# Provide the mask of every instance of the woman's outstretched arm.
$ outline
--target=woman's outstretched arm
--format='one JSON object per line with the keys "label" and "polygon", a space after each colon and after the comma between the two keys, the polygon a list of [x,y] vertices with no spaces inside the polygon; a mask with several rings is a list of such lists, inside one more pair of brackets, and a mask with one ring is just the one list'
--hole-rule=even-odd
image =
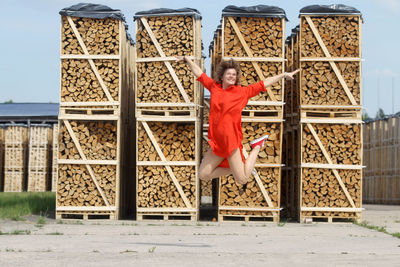
{"label": "woman's outstretched arm", "polygon": [[203,72],[204,71],[189,58],[185,56],[177,56],[176,59],[177,62],[184,61],[188,64],[191,70],[196,77],[196,78],[200,76]]}
{"label": "woman's outstretched arm", "polygon": [[283,73],[272,77],[267,78],[263,81],[266,88],[277,82],[279,82],[282,78],[286,78],[293,79],[296,74],[301,70],[299,69],[296,70],[292,72],[287,73]]}

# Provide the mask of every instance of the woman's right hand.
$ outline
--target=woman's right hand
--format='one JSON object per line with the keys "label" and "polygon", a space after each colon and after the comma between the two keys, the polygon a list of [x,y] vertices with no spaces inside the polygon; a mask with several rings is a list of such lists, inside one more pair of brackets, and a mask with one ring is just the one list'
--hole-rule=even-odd
{"label": "woman's right hand", "polygon": [[184,56],[176,56],[175,59],[176,57],[176,62],[179,62],[184,61]]}

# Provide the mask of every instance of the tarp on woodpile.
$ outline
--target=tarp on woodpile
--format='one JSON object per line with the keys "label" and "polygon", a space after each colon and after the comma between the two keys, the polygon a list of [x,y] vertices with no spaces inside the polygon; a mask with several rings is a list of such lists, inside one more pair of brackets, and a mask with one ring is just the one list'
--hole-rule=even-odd
{"label": "tarp on woodpile", "polygon": [[201,15],[199,11],[195,9],[191,8],[174,9],[164,8],[156,8],[158,9],[153,9],[146,11],[142,11],[135,13],[134,20],[135,20],[141,17],[158,16],[190,16],[194,15],[195,17],[196,18],[201,19]]}
{"label": "tarp on woodpile", "polygon": [[244,17],[248,16],[255,17],[270,17],[285,18],[286,21],[288,21],[285,11],[281,8],[275,6],[263,5],[259,5],[246,7],[242,6],[240,7],[232,5],[230,5],[225,7],[222,11],[222,15],[223,17],[230,16],[240,16]]}

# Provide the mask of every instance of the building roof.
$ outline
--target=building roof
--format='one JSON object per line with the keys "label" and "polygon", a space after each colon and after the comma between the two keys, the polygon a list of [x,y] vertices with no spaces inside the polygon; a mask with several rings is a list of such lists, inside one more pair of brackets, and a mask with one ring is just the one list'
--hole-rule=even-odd
{"label": "building roof", "polygon": [[59,103],[10,103],[8,104],[4,103],[0,103],[0,121],[1,123],[17,121],[19,122],[26,121],[33,121],[37,122],[48,121],[57,121],[58,114],[59,110]]}

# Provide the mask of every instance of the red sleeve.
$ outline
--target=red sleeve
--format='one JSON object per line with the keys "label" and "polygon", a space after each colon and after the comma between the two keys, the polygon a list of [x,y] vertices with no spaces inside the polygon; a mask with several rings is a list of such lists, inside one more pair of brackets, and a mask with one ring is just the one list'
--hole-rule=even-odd
{"label": "red sleeve", "polygon": [[257,95],[261,92],[265,92],[266,90],[265,86],[263,81],[260,81],[260,82],[252,84],[246,87],[247,97],[249,99]]}
{"label": "red sleeve", "polygon": [[203,72],[197,79],[202,85],[212,93],[213,86],[215,82],[213,79],[208,76]]}

